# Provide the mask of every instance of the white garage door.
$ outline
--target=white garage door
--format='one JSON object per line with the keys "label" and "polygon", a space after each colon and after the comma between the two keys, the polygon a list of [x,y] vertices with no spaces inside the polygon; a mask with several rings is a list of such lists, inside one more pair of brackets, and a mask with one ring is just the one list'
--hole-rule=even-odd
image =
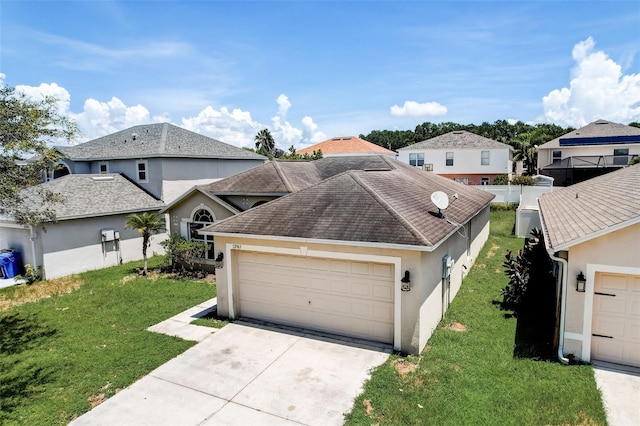
{"label": "white garage door", "polygon": [[238,264],[240,316],[253,318],[364,339],[393,343],[394,293],[394,265],[386,264],[248,252],[239,252]]}
{"label": "white garage door", "polygon": [[597,273],[596,277],[593,312],[591,355],[592,359],[640,367],[640,276],[603,273]]}

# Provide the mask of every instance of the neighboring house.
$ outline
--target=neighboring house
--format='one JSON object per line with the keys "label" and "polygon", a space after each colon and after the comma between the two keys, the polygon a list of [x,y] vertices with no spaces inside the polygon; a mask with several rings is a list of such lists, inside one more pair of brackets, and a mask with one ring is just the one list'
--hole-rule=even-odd
{"label": "neighboring house", "polygon": [[56,147],[63,157],[60,162],[61,168],[50,173],[47,180],[68,174],[91,174],[122,173],[156,197],[169,202],[193,185],[208,183],[214,180],[227,177],[264,163],[265,157],[199,134],[168,123],[153,124],[136,126],[74,146],[60,146]]}
{"label": "neighboring house", "polygon": [[[560,337],[559,355],[570,354],[584,361],[598,360],[640,367],[640,232],[640,165],[634,165],[539,197],[540,217],[547,249],[551,257],[558,265],[559,292],[561,296]],[[586,279],[584,289],[576,287],[578,279]]]}
{"label": "neighboring house", "polygon": [[395,159],[398,153],[354,136],[345,136],[343,137],[336,137],[297,151],[297,154],[303,155],[306,154],[312,155],[314,151],[322,151],[323,157],[344,156],[382,155]]}
{"label": "neighboring house", "polygon": [[512,176],[512,157],[513,147],[466,131],[454,131],[398,149],[398,160],[415,167],[419,167],[461,183],[473,185],[491,185],[496,176],[505,174]]}
{"label": "neighboring house", "polygon": [[[27,189],[21,192],[26,204],[38,210],[45,208],[54,210],[58,220],[54,223],[46,223],[41,226],[22,225],[7,217],[0,218],[0,249],[13,249],[20,252],[24,264],[29,264],[40,270],[44,278],[50,279],[88,270],[97,269],[142,258],[142,239],[138,231],[124,228],[128,214],[159,211],[163,203],[121,175],[117,174],[88,175],[75,174],[66,176]],[[39,192],[42,188],[62,195],[64,203],[45,204]],[[167,234],[152,237],[149,253],[162,250],[159,244]]]}
{"label": "neighboring house", "polygon": [[[234,319],[244,317],[356,338],[387,343],[405,353],[420,354],[465,277],[489,234],[489,205],[493,195],[384,157],[378,157],[387,164],[362,170],[348,170],[334,175],[306,188],[246,211],[202,229],[199,233],[215,237],[216,251],[223,254],[222,269],[217,271],[218,314]],[[451,204],[440,218],[431,197],[438,190],[443,200],[451,199]]]}
{"label": "neighboring house", "polygon": [[318,183],[337,174],[350,170],[358,170],[388,168],[389,164],[384,156],[351,156],[347,157],[331,157],[310,161],[272,160],[262,165],[230,177],[207,185],[193,187],[165,207],[161,212],[169,215],[169,231],[180,235],[187,239],[210,243],[210,250],[200,262],[200,266],[207,270],[212,270],[215,265],[216,252],[212,237],[200,235],[198,230],[206,226],[249,209]]}
{"label": "neighboring house", "polygon": [[598,119],[584,127],[561,136],[538,147],[537,154],[537,166],[540,173],[554,178],[554,184],[558,186],[566,186],[576,183],[625,167],[634,156],[640,155],[640,128]]}

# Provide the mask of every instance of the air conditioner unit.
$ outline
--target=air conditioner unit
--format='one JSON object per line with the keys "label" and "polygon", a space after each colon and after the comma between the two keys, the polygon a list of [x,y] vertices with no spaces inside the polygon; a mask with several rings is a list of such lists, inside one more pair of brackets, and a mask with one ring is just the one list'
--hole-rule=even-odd
{"label": "air conditioner unit", "polygon": [[422,170],[429,171],[433,171],[433,164],[431,163],[429,164],[423,164],[422,168],[424,169]]}

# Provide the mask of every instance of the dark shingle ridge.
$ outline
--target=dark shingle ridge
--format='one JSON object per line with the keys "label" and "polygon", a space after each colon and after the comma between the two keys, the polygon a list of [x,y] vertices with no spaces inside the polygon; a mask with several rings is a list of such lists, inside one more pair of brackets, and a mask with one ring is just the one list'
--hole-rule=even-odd
{"label": "dark shingle ridge", "polygon": [[278,162],[277,161],[273,163],[273,165],[278,175],[282,181],[285,187],[288,192],[294,192],[294,189],[286,175],[281,168]]}
{"label": "dark shingle ridge", "polygon": [[426,238],[423,234],[386,201],[359,177],[358,174],[363,172],[349,171],[344,173],[346,173],[368,193],[375,200],[386,210],[404,227],[419,241],[426,246],[431,246],[432,244],[430,240]]}

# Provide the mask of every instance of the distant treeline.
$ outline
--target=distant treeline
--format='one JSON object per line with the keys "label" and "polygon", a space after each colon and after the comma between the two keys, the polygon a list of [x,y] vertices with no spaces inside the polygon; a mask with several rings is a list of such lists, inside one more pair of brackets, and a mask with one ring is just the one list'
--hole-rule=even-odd
{"label": "distant treeline", "polygon": [[484,122],[480,125],[470,124],[461,124],[452,122],[436,123],[426,122],[417,126],[414,131],[408,130],[374,130],[367,134],[360,134],[359,137],[368,141],[392,150],[396,150],[403,147],[454,131],[464,130],[504,143],[511,145],[517,148],[529,147],[542,144],[576,129],[570,127],[564,128],[554,124],[542,124],[530,125],[519,121],[513,124],[505,120],[498,120],[493,123]]}

